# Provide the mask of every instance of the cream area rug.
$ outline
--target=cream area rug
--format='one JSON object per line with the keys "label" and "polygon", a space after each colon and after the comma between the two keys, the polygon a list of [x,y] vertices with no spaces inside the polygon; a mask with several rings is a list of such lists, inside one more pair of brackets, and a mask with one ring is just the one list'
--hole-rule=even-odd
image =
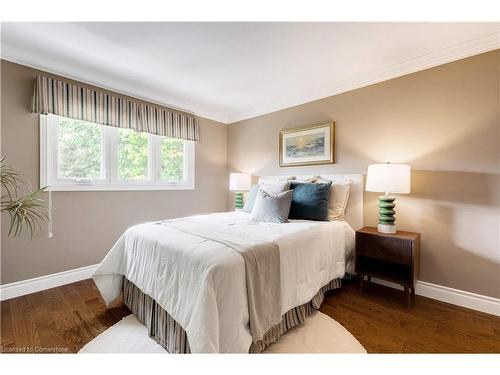
{"label": "cream area rug", "polygon": [[[334,320],[321,312],[315,311],[303,324],[294,328],[281,337],[279,341],[268,348],[264,353],[367,353],[363,347],[344,327]],[[157,344],[153,339],[148,336],[147,328],[136,319],[134,315],[129,315],[108,329],[81,348],[80,353],[167,353],[164,348]]]}

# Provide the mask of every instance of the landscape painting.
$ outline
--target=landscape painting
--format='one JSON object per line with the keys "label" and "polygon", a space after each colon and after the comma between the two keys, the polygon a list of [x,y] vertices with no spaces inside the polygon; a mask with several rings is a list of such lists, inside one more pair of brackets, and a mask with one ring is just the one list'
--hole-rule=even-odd
{"label": "landscape painting", "polygon": [[314,133],[314,134],[291,137],[286,139],[286,151],[287,157],[293,157],[297,158],[317,156],[324,155],[325,143],[325,136],[324,132]]}
{"label": "landscape painting", "polygon": [[282,130],[280,133],[280,166],[314,165],[321,164],[330,164],[334,162],[333,158],[334,152],[334,122],[324,124],[305,127],[303,128]]}

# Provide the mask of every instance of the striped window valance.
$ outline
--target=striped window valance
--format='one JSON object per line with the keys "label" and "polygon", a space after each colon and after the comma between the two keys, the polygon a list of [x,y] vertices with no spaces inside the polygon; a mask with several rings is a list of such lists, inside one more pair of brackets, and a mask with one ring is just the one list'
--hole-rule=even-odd
{"label": "striped window valance", "polygon": [[148,104],[111,95],[98,90],[94,90],[45,76],[38,76],[35,80],[35,85],[31,112],[45,114],[53,114],[100,124],[135,130],[170,137],[196,141],[200,141],[199,126],[199,120],[193,116],[184,114],[152,104]]}

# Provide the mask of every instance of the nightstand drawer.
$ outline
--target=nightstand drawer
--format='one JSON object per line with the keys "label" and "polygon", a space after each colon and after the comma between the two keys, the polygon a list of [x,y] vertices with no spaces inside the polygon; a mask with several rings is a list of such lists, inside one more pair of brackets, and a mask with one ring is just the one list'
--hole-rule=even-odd
{"label": "nightstand drawer", "polygon": [[377,231],[377,228],[368,226],[356,231],[355,271],[360,278],[360,290],[363,291],[364,280],[370,281],[372,277],[396,283],[404,286],[408,307],[410,307],[411,297],[415,291],[415,281],[418,276],[419,266],[420,234],[415,232],[399,231],[393,234],[384,234]]}
{"label": "nightstand drawer", "polygon": [[412,263],[412,242],[403,239],[395,238],[391,236],[375,236],[362,233],[356,233],[356,250],[357,254],[383,260],[402,264],[411,265]]}

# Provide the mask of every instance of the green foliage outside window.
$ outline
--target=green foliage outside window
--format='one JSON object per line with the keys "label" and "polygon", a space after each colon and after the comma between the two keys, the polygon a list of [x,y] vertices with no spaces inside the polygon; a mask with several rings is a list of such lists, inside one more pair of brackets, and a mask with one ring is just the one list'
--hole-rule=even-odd
{"label": "green foliage outside window", "polygon": [[[102,174],[102,166],[104,149],[102,145],[103,129],[102,125],[60,117],[58,133],[59,161],[59,178],[83,178],[96,179],[105,178]],[[117,129],[117,177],[122,180],[144,180],[149,178],[148,161],[149,154],[148,143],[149,137],[147,133],[141,133],[128,129]],[[164,181],[179,182],[184,180],[184,139],[161,137],[160,169],[159,178]]]}
{"label": "green foliage outside window", "polygon": [[132,130],[124,129],[118,129],[118,155],[117,159],[118,165],[118,177],[123,180],[142,180],[148,178],[148,135],[145,133],[140,133]]}
{"label": "green foliage outside window", "polygon": [[59,175],[63,178],[84,178],[95,179],[102,178],[101,173],[102,151],[102,127],[96,124],[60,117],[59,122],[59,137],[58,141],[59,147]]}
{"label": "green foliage outside window", "polygon": [[172,138],[164,138],[161,143],[161,163],[160,178],[167,181],[174,182],[184,181],[184,142],[182,139]]}

